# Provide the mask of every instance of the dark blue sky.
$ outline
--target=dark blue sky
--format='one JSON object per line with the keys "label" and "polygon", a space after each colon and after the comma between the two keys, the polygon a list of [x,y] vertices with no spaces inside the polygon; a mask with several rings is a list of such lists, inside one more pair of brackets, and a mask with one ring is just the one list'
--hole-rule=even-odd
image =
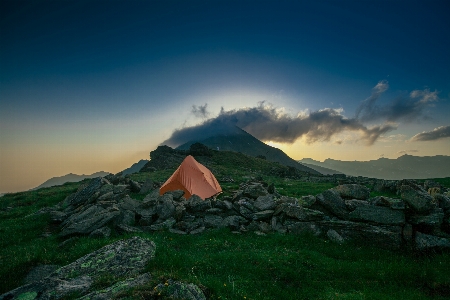
{"label": "dark blue sky", "polygon": [[[0,0],[0,142],[13,152],[19,147],[44,147],[57,146],[63,152],[72,144],[109,148],[120,140],[126,142],[145,136],[150,142],[133,146],[145,149],[119,151],[117,156],[126,157],[125,151],[149,152],[150,148],[169,138],[174,129],[197,124],[203,120],[192,116],[192,105],[207,105],[208,117],[216,117],[222,107],[227,111],[258,106],[258,101],[265,101],[291,118],[328,108],[338,110],[341,117],[353,118],[365,99],[365,114],[357,121],[367,127],[395,122],[389,134],[403,136],[406,141],[419,132],[450,125],[446,117],[450,109],[450,17],[450,2],[446,1],[70,1],[10,1]],[[368,99],[381,81],[386,88],[371,103]],[[343,158],[345,143],[340,142],[335,158]],[[399,149],[385,154],[379,149],[370,157],[382,155],[395,156]],[[434,152],[441,153],[448,143],[446,138]],[[293,150],[291,156],[303,157]],[[414,151],[421,147],[407,145]],[[283,137],[276,136],[273,140],[282,141]],[[312,149],[310,145],[303,144],[304,149]],[[2,153],[2,163],[8,159]]]}

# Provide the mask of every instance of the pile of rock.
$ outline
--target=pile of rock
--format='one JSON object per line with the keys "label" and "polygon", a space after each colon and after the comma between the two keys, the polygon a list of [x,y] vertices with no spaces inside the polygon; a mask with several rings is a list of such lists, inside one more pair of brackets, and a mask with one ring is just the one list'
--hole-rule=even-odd
{"label": "pile of rock", "polygon": [[138,183],[128,180],[128,184],[112,184],[107,178],[97,178],[63,201],[58,209],[50,212],[52,221],[61,224],[60,236],[87,235],[94,237],[108,236],[112,230],[129,233],[133,232],[167,230],[179,234],[197,234],[209,228],[228,228],[234,232],[254,231],[259,234],[274,232],[298,234],[307,233],[327,238],[339,242],[354,241],[390,249],[398,249],[406,246],[420,250],[433,249],[450,249],[450,201],[447,190],[435,183],[427,182],[425,187],[407,180],[397,182],[396,188],[400,191],[399,198],[379,197],[369,198],[370,192],[367,187],[357,184],[344,184],[315,195],[304,196],[299,199],[279,195],[274,187],[261,182],[249,182],[241,185],[232,197],[224,197],[220,200],[212,199],[203,200],[195,195],[186,200],[183,196],[183,191],[173,191],[160,196],[157,188],[148,194],[142,202],[129,197],[129,192],[144,188]]}

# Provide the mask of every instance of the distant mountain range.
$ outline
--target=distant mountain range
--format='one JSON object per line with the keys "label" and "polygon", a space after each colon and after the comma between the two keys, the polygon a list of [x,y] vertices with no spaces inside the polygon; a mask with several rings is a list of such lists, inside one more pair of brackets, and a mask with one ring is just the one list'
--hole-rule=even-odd
{"label": "distant mountain range", "polygon": [[54,177],[46,181],[37,187],[30,190],[36,190],[41,188],[54,186],[61,185],[67,182],[78,182],[84,179],[89,178],[103,177],[109,174],[111,174],[107,172],[102,171],[98,172],[97,172],[90,175],[82,175],[72,174],[72,173],[62,176],[58,177]]}
{"label": "distant mountain range", "polygon": [[380,158],[376,160],[366,161],[343,161],[331,159],[327,159],[323,162],[317,161],[310,158],[304,158],[298,162],[311,167],[315,166],[329,169],[349,175],[354,176],[360,176],[384,179],[414,179],[435,178],[450,177],[450,156],[426,156],[424,157],[408,155],[404,155],[396,159]]}
{"label": "distant mountain range", "polygon": [[245,131],[236,126],[230,126],[222,128],[224,130],[212,136],[206,137],[203,139],[194,140],[178,146],[176,149],[181,150],[189,150],[190,146],[195,143],[198,142],[207,146],[212,149],[222,151],[229,151],[240,152],[247,155],[255,157],[259,156],[273,162],[277,162],[284,165],[294,167],[302,171],[311,173],[312,174],[320,174],[317,171],[305,165],[299,163],[290,157],[281,150],[270,146],[262,142]]}
{"label": "distant mountain range", "polygon": [[122,171],[121,170],[122,175],[126,175],[139,172],[145,164],[149,162],[149,160],[140,160],[139,162],[135,163],[130,167]]}

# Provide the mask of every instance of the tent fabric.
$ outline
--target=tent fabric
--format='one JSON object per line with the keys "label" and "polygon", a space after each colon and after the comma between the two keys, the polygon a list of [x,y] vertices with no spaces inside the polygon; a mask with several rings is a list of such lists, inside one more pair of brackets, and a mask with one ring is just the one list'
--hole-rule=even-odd
{"label": "tent fabric", "polygon": [[189,155],[183,161],[176,171],[172,175],[160,188],[160,195],[162,195],[168,191],[179,190],[185,191],[184,198],[189,199],[194,193],[203,199],[211,197],[223,191],[218,182],[210,170],[195,160],[193,156]]}

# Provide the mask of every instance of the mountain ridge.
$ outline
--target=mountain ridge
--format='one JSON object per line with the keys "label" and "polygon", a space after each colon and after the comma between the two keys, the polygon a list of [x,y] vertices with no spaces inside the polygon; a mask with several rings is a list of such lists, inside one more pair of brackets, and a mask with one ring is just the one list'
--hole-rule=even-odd
{"label": "mountain ridge", "polygon": [[203,138],[204,139],[199,138],[185,143],[175,148],[179,150],[189,150],[191,145],[197,142],[215,150],[240,152],[247,155],[255,157],[261,157],[273,162],[277,162],[284,165],[297,168],[301,171],[308,172],[312,174],[320,174],[320,172],[299,163],[290,157],[281,150],[266,144],[240,128],[236,126],[224,126],[223,131],[214,132],[214,135]]}
{"label": "mountain ridge", "polygon": [[395,159],[381,158],[375,160],[363,161],[342,161],[329,158],[321,162],[307,157],[297,162],[313,165],[338,171],[350,176],[360,176],[392,180],[407,179],[437,178],[450,177],[450,156],[441,155],[431,156],[415,156],[405,154]]}

